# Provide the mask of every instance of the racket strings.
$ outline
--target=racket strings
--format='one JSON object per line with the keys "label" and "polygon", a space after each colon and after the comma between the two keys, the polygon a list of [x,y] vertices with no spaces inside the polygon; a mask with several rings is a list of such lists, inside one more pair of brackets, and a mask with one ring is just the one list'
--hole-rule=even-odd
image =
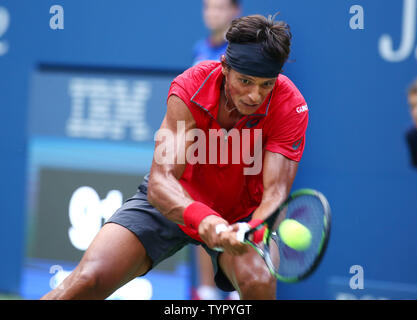
{"label": "racket strings", "polygon": [[[323,231],[325,227],[325,209],[322,202],[317,196],[311,195],[302,195],[289,202],[288,206],[282,212],[274,223],[268,243],[269,251],[269,255],[266,260],[270,270],[277,274],[282,278],[289,279],[301,277],[311,269],[320,251],[323,237]],[[304,251],[298,251],[293,249],[288,246],[279,238],[278,227],[284,218],[295,220],[305,226],[311,233],[311,245]]]}

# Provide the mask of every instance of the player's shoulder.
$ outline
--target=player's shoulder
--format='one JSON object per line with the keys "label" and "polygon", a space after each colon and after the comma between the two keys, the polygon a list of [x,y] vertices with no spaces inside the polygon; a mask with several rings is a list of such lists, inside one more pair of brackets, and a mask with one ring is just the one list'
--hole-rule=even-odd
{"label": "player's shoulder", "polygon": [[218,68],[221,64],[217,61],[203,61],[193,66],[186,70],[181,74],[176,77],[173,81],[173,85],[174,84],[180,85],[183,89],[187,91],[188,94],[192,96],[204,82],[214,70]]}
{"label": "player's shoulder", "polygon": [[306,101],[297,86],[287,76],[280,74],[274,87],[268,113],[269,116],[267,121],[273,123],[279,120],[286,119],[285,121],[290,121],[290,119],[300,121],[308,117],[309,108]]}
{"label": "player's shoulder", "polygon": [[216,61],[203,61],[186,70],[181,74],[177,76],[174,80],[175,81],[183,83],[191,82],[195,84],[199,83],[200,85],[208,76],[208,75],[220,65],[220,62]]}
{"label": "player's shoulder", "polygon": [[300,101],[300,102],[304,101],[304,98],[300,91],[290,78],[285,75],[281,74],[280,74],[277,80],[277,82],[274,89],[277,91],[276,97],[280,100],[287,100],[289,99],[293,101]]}
{"label": "player's shoulder", "polygon": [[202,61],[196,64],[185,71],[180,77],[187,79],[198,81],[205,80],[206,77],[221,64],[220,62],[212,60],[205,60],[207,61]]}
{"label": "player's shoulder", "polygon": [[271,106],[272,111],[279,111],[280,114],[287,113],[287,112],[292,113],[295,111],[298,113],[303,113],[308,111],[308,107],[306,102],[303,96],[300,91],[297,87],[290,79],[290,78],[282,74],[280,74],[274,87],[272,95]]}

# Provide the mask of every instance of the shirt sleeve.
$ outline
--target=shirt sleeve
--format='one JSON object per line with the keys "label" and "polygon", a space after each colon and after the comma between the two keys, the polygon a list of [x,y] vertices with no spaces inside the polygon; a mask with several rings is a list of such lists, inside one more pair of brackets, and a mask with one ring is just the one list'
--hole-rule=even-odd
{"label": "shirt sleeve", "polygon": [[190,95],[184,88],[177,80],[172,81],[168,94],[167,98],[167,102],[168,100],[171,95],[175,95],[177,96],[187,104],[190,99],[191,99]]}
{"label": "shirt sleeve", "polygon": [[192,96],[190,91],[185,89],[184,82],[182,79],[175,79],[171,84],[168,94],[167,99],[167,103],[170,96],[174,95],[178,97],[186,104],[192,115],[196,123],[197,128],[200,128],[202,126],[202,122],[204,118],[204,115],[202,115],[202,110],[191,103],[191,100]]}
{"label": "shirt sleeve", "polygon": [[265,149],[271,152],[279,153],[290,159],[298,162],[301,160],[305,145],[305,137],[308,121],[308,105],[303,101],[289,106],[286,113],[278,112],[280,108],[275,108],[277,109],[271,120],[266,127],[267,133],[266,138]]}

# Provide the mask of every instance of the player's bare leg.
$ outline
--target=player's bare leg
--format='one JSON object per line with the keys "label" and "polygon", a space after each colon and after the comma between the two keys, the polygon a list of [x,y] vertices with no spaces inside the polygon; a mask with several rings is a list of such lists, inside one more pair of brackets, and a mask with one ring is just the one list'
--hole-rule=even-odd
{"label": "player's bare leg", "polygon": [[270,273],[263,260],[256,252],[253,248],[248,248],[247,252],[238,256],[234,256],[225,252],[219,255],[219,264],[225,274],[239,293],[241,300],[276,300],[276,279]]}
{"label": "player's bare leg", "polygon": [[85,253],[81,261],[74,271],[56,288],[41,298],[44,299],[105,299],[121,286],[138,276],[142,275],[148,271],[152,263],[139,239],[129,230],[115,223],[108,223],[102,228]]}

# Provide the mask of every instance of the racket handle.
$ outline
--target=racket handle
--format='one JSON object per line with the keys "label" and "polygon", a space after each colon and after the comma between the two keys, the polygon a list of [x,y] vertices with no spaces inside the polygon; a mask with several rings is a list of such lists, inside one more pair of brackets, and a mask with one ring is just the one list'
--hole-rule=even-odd
{"label": "racket handle", "polygon": [[[251,228],[249,224],[245,223],[238,223],[239,228],[236,234],[237,241],[244,242],[245,234]],[[224,231],[228,230],[231,227],[228,227],[224,224],[219,224],[217,225],[216,226],[216,234],[219,234]],[[223,252],[224,251],[223,248],[219,247],[215,247],[212,249],[219,252]]]}

